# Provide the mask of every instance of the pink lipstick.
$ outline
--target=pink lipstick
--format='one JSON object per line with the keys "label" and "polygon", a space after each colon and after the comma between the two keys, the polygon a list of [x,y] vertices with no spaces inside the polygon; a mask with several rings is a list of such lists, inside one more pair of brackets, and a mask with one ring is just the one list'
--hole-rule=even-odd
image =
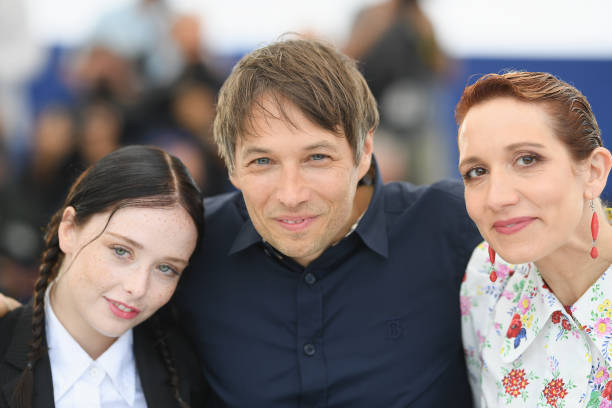
{"label": "pink lipstick", "polygon": [[110,310],[116,316],[123,319],[132,319],[136,317],[140,313],[139,309],[131,307],[121,302],[104,297],[104,299],[108,302]]}
{"label": "pink lipstick", "polygon": [[531,217],[518,217],[510,219],[498,221],[493,224],[493,226],[498,233],[505,234],[513,234],[521,230],[530,224],[537,218]]}

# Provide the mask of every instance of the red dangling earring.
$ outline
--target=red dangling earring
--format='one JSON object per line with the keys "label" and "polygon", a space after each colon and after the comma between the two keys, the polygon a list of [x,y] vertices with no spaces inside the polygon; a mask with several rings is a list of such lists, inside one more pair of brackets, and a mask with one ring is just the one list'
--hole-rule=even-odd
{"label": "red dangling earring", "polygon": [[497,279],[497,275],[495,269],[495,260],[496,254],[492,247],[489,244],[488,250],[489,258],[491,263],[491,267],[490,278],[491,282],[495,282]]}
{"label": "red dangling earring", "polygon": [[598,217],[594,205],[593,200],[590,200],[589,204],[593,212],[591,222],[592,245],[592,248],[590,252],[590,256],[595,260],[598,256],[598,251],[596,246],[596,242],[598,234],[599,225],[598,222]]}

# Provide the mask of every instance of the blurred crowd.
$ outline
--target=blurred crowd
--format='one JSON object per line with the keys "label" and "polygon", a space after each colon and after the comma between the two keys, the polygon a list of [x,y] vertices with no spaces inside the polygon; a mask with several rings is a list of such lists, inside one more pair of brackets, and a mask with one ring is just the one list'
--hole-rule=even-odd
{"label": "blurred crowd", "polygon": [[[212,140],[212,123],[217,93],[225,77],[239,56],[217,56],[207,52],[199,16],[178,13],[162,0],[136,0],[100,17],[86,42],[77,46],[54,46],[40,50],[28,43],[24,27],[25,11],[19,2],[0,0],[0,67],[0,103],[0,290],[22,300],[30,296],[42,245],[42,230],[49,218],[59,207],[68,187],[87,166],[120,146],[137,143],[157,145],[177,156],[185,163],[206,196],[228,191],[232,188]],[[346,43],[338,46],[357,60],[379,104],[382,123],[376,135],[376,155],[384,180],[403,179],[419,184],[430,182],[447,174],[446,148],[436,127],[436,96],[440,82],[449,72],[449,61],[437,44],[432,26],[416,0],[388,0],[361,10],[356,17]],[[31,62],[20,67],[20,58]]]}

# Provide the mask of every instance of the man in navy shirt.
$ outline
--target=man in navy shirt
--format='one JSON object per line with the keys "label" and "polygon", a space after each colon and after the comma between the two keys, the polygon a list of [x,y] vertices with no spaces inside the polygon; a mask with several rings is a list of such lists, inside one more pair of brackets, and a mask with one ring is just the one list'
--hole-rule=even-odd
{"label": "man in navy shirt", "polygon": [[470,254],[481,238],[465,212],[462,184],[448,180],[428,187],[415,187],[405,183],[382,184],[372,152],[374,132],[378,123],[377,105],[354,62],[323,43],[304,40],[286,40],[261,48],[241,59],[220,91],[214,135],[237,192],[206,199],[206,234],[176,297],[183,322],[201,357],[204,373],[216,395],[213,406],[250,407],[469,407],[471,402],[460,338],[459,287]]}

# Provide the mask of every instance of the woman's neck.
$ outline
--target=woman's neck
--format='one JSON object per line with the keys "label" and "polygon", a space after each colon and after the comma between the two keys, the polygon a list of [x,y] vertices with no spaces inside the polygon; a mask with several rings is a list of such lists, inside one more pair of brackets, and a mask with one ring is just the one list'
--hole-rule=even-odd
{"label": "woman's neck", "polygon": [[537,267],[546,283],[564,306],[572,305],[590,288],[609,267],[612,263],[612,227],[607,221],[605,212],[598,212],[600,228],[596,244],[599,254],[596,260],[590,257],[591,241],[582,236],[576,238],[550,255],[535,262]]}

